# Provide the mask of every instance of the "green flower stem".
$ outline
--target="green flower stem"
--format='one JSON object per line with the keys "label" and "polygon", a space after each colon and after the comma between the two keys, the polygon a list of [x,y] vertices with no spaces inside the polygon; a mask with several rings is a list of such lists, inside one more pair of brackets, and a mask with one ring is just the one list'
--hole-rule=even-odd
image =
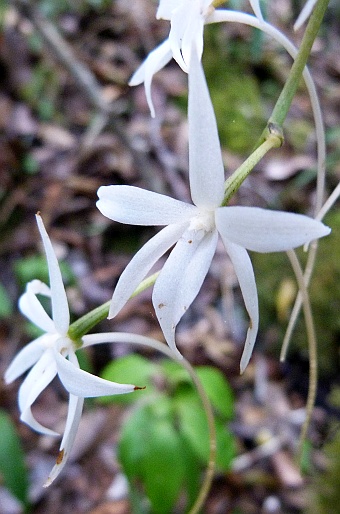
{"label": "green flower stem", "polygon": [[[70,325],[68,332],[69,338],[81,347],[81,338],[86,334],[96,325],[101,321],[108,317],[110,305],[111,301],[108,301],[86,314]],[[154,284],[160,272],[157,272],[142,281],[131,296],[131,298],[136,296],[142,292],[146,289]]]}
{"label": "green flower stem", "polygon": [[256,164],[273,148],[279,148],[283,143],[283,136],[281,128],[274,124],[269,124],[269,133],[266,139],[225,182],[225,195],[221,206],[226,206],[231,198],[239,188],[245,179],[250,173]]}
{"label": "green flower stem", "polygon": [[319,0],[316,5],[310,17],[297,55],[294,61],[287,79],[273,110],[271,117],[269,119],[268,124],[261,136],[259,141],[258,146],[268,137],[269,125],[273,123],[281,126],[285,120],[298,87],[302,76],[303,71],[309,58],[312,47],[319,30],[326,10],[328,6],[329,0]]}
{"label": "green flower stem", "polygon": [[286,117],[296,92],[302,76],[302,73],[310,55],[313,44],[318,33],[326,10],[329,2],[329,0],[319,0],[316,5],[310,17],[296,58],[292,66],[290,73],[277,101],[271,116],[269,122],[276,123],[282,125]]}

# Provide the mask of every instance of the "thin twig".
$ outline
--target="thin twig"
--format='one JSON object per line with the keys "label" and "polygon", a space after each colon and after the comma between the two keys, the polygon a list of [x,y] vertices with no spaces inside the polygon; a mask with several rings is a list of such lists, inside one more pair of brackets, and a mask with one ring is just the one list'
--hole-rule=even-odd
{"label": "thin twig", "polygon": [[302,299],[302,305],[304,313],[308,341],[309,359],[309,382],[308,395],[306,407],[306,417],[301,431],[300,440],[300,455],[301,457],[304,442],[306,438],[307,431],[309,426],[315,402],[317,387],[317,344],[313,318],[308,291],[306,285],[302,269],[296,254],[294,250],[287,250],[287,254],[290,261],[298,283]]}

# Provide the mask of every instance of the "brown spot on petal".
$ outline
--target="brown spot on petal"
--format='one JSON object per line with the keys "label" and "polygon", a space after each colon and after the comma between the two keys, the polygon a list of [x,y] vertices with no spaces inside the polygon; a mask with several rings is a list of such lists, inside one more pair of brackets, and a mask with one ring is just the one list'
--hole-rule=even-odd
{"label": "brown spot on petal", "polygon": [[158,306],[159,309],[161,309],[167,305],[163,303],[160,303]]}
{"label": "brown spot on petal", "polygon": [[139,386],[135,386],[134,388],[135,392],[137,390],[142,390],[146,389],[146,386],[140,387]]}
{"label": "brown spot on petal", "polygon": [[188,242],[190,245],[193,241],[192,240],[188,240]]}
{"label": "brown spot on petal", "polygon": [[249,325],[249,329],[252,329],[253,327],[253,323],[251,318],[250,317]]}
{"label": "brown spot on petal", "polygon": [[56,464],[59,465],[60,465],[63,460],[64,456],[64,449],[63,449],[61,450],[60,450],[56,460]]}

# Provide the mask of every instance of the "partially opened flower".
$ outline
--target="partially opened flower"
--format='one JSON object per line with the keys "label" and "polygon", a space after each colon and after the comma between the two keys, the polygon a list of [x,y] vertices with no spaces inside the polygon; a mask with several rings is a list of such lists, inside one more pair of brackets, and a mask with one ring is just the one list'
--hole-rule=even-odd
{"label": "partially opened flower", "polygon": [[[144,82],[147,101],[153,118],[155,116],[155,112],[151,97],[151,83],[154,74],[162,68],[173,58],[175,59],[184,72],[188,72],[190,61],[190,57],[193,47],[201,59],[203,51],[203,36],[204,24],[209,22],[209,17],[214,10],[214,4],[221,3],[211,0],[160,0],[159,6],[156,15],[157,19],[163,19],[171,21],[171,26],[169,37],[151,52],[129,81],[129,85],[134,86],[138,85]],[[263,20],[258,0],[249,0],[257,17],[261,20]]]}
{"label": "partially opened flower", "polygon": [[197,295],[211,263],[216,247],[219,233],[233,265],[240,285],[250,322],[241,363],[241,372],[245,369],[251,356],[258,329],[258,303],[256,285],[252,266],[247,250],[262,252],[282,251],[294,248],[328,234],[330,229],[318,221],[302,215],[268,210],[252,207],[229,206],[221,207],[224,196],[224,171],[215,117],[203,71],[197,56],[193,52],[190,65],[188,118],[189,122],[189,174],[192,205],[166,196],[131,186],[104,186],[98,189],[99,200],[96,205],[105,216],[119,222],[138,225],[167,225],[138,251],[121,275],[113,295],[109,316],[114,317],[127,301],[135,289],[159,258],[175,244],[154,285],[152,300],[160,324],[167,342],[173,350],[178,351],[175,342],[175,329],[181,318]]}
{"label": "partially opened flower", "polygon": [[[69,394],[69,405],[64,434],[61,442],[59,456],[46,484],[49,485],[58,475],[65,464],[74,440],[80,420],[83,405],[84,397],[92,397],[128,393],[138,389],[133,385],[115,383],[102,379],[80,369],[75,351],[82,345],[77,344],[68,337],[69,321],[69,310],[65,291],[59,266],[53,248],[42,221],[41,217],[37,214],[36,218],[47,258],[50,281],[50,287],[38,280],[27,283],[26,291],[19,300],[19,307],[22,313],[34,324],[45,333],[27,345],[19,352],[5,372],[5,382],[10,383],[31,368],[19,389],[18,402],[22,420],[35,430],[44,434],[58,436],[59,434],[41,425],[34,417],[31,410],[32,405],[40,394],[57,374]],[[40,295],[51,298],[52,307],[52,319],[47,313],[36,295]]]}

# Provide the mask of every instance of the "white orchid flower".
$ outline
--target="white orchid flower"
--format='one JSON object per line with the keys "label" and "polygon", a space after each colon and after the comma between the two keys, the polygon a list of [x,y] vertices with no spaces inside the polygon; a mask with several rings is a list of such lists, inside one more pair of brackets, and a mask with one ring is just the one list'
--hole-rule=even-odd
{"label": "white orchid flower", "polygon": [[294,30],[297,31],[305,22],[308,18],[312,12],[314,7],[317,2],[317,0],[307,0],[298,17],[294,25]]}
{"label": "white orchid flower", "polygon": [[167,225],[138,251],[121,275],[112,298],[109,317],[114,317],[127,301],[135,289],[159,258],[175,244],[155,283],[152,298],[156,314],[168,345],[178,353],[175,342],[175,329],[178,323],[197,295],[210,266],[216,247],[219,233],[233,265],[240,285],[250,322],[240,366],[242,372],[250,360],[258,329],[258,302],[256,285],[252,266],[247,250],[262,252],[283,251],[297,247],[328,234],[331,230],[320,222],[303,215],[268,210],[252,207],[229,206],[221,207],[224,196],[224,171],[215,117],[203,71],[197,56],[193,52],[190,63],[188,116],[189,122],[189,174],[192,205],[163,195],[131,186],[103,186],[99,188],[97,207],[107,217],[118,222],[137,225]]}
{"label": "white orchid flower", "polygon": [[[188,72],[190,61],[190,57],[193,47],[201,60],[203,50],[203,37],[204,25],[209,22],[209,16],[214,12],[214,2],[211,0],[160,0],[159,6],[156,15],[157,19],[161,19],[170,20],[171,26],[169,37],[152,51],[150,53],[146,59],[133,75],[129,82],[129,86],[135,86],[144,82],[146,96],[152,117],[155,117],[155,112],[151,96],[151,84],[153,75],[166,65],[173,57],[184,71]],[[261,21],[263,20],[259,4],[259,0],[250,0],[251,5],[256,15]]]}
{"label": "white orchid flower", "polygon": [[[38,214],[36,218],[47,258],[50,281],[50,287],[38,280],[27,283],[26,291],[19,300],[19,307],[21,311],[28,319],[45,333],[27,345],[19,352],[5,372],[5,381],[9,384],[31,368],[19,389],[18,402],[21,415],[20,419],[38,432],[49,435],[58,436],[59,434],[39,423],[32,414],[31,407],[39,395],[54,378],[57,374],[69,394],[69,408],[64,432],[57,461],[46,483],[47,486],[57,477],[67,461],[79,424],[85,397],[92,397],[128,393],[138,389],[133,385],[116,383],[104,380],[80,369],[76,353],[79,348],[68,336],[69,322],[69,308],[60,270],[52,245],[44,226],[41,218]],[[40,295],[51,298],[52,307],[52,319],[47,313],[36,295]]]}

